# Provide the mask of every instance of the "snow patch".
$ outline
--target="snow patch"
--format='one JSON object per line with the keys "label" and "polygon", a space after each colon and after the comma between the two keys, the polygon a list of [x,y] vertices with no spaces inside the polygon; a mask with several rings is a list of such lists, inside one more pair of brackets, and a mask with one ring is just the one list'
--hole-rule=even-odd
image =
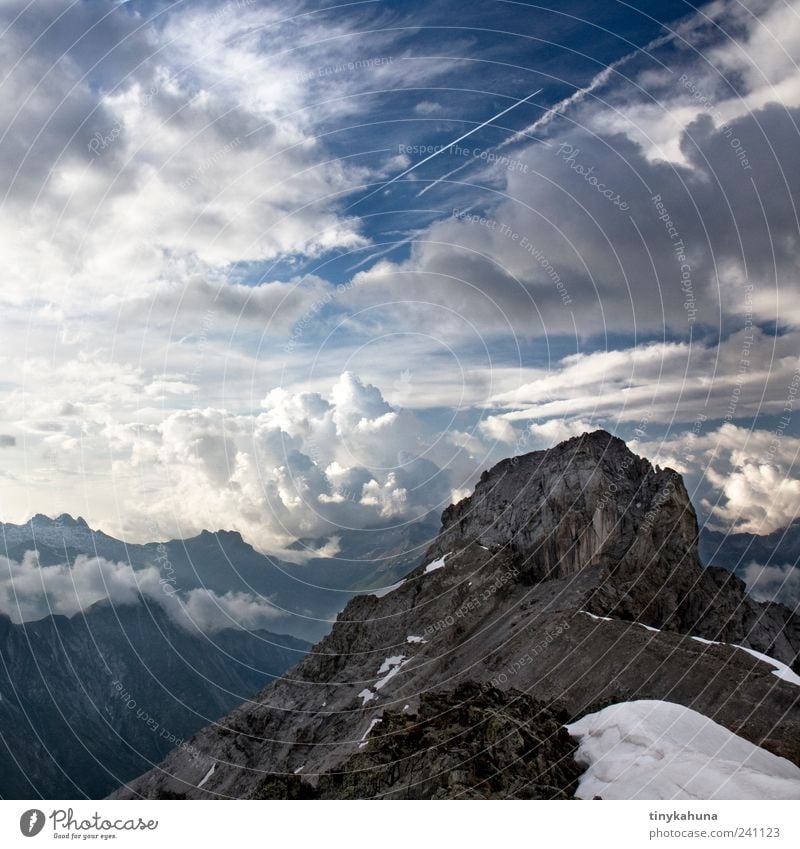
{"label": "snow patch", "polygon": [[372,700],[377,698],[377,694],[370,689],[365,687],[358,695],[362,700],[362,707]]}
{"label": "snow patch", "polygon": [[445,559],[450,556],[449,552],[440,558],[431,562],[431,563],[426,566],[424,574],[428,574],[439,569],[443,568],[445,564]]}
{"label": "snow patch", "polygon": [[367,739],[369,735],[374,728],[378,724],[383,720],[379,717],[371,720],[370,724],[360,739],[359,744],[359,748],[364,748],[368,743]]}
{"label": "snow patch", "polygon": [[597,621],[615,621],[610,617],[605,617],[596,615],[591,613],[587,611],[581,610],[579,612],[584,614]]}
{"label": "snow patch", "polygon": [[405,655],[396,655],[386,658],[378,671],[378,675],[384,677],[379,677],[374,686],[376,690],[383,688],[390,680],[398,674],[401,669],[408,661]]}
{"label": "snow patch", "polygon": [[403,579],[390,586],[374,591],[369,594],[370,595],[377,598],[381,598],[387,595],[400,587],[405,583],[405,579]]}
{"label": "snow patch", "polygon": [[297,774],[301,773],[304,767],[301,764],[301,766],[294,770],[293,774],[297,775]]}
{"label": "snow patch", "polygon": [[800,767],[741,738],[702,714],[677,704],[652,699],[615,704],[566,726],[569,734],[580,741],[575,760],[588,767],[581,779],[576,794],[580,799],[591,799],[598,795],[604,799],[800,799]]}
{"label": "snow patch", "polygon": [[[709,640],[698,636],[691,636],[692,640],[708,645],[721,645],[741,650],[773,667],[772,674],[789,684],[800,686],[800,676],[793,671],[788,665],[756,650],[741,645]],[[626,621],[624,620],[615,620],[609,617],[603,617],[592,614],[587,611],[581,610],[580,612],[598,621]],[[653,632],[661,633],[661,630],[640,622],[634,623]]]}
{"label": "snow patch", "polygon": [[711,645],[726,645],[743,651],[773,667],[773,675],[786,682],[800,687],[800,676],[793,672],[788,665],[769,656],[750,648],[736,644],[731,644],[709,640],[696,636],[691,638],[701,643]]}
{"label": "snow patch", "polygon": [[406,639],[408,644],[418,644],[427,643],[427,640],[420,636],[413,635],[409,635]]}
{"label": "snow patch", "polygon": [[198,788],[202,788],[211,777],[215,771],[216,764],[213,763],[211,767],[197,786]]}

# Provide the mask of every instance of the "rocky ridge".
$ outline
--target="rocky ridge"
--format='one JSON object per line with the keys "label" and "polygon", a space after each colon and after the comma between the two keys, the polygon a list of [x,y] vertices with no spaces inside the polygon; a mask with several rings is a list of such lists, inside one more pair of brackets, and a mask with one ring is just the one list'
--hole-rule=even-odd
{"label": "rocky ridge", "polygon": [[[747,739],[793,761],[800,761],[799,687],[775,674],[775,667],[735,646],[746,646],[797,668],[800,633],[796,617],[780,605],[758,604],[747,597],[740,581],[722,570],[702,568],[697,553],[697,520],[680,476],[633,455],[619,439],[601,431],[572,439],[554,448],[504,461],[482,476],[472,496],[445,510],[441,532],[416,570],[387,591],[352,599],[329,634],[287,676],[193,739],[191,751],[175,750],[160,766],[117,791],[117,798],[210,798],[286,794],[338,796],[365,792],[393,796],[481,794],[485,775],[462,771],[454,785],[417,786],[401,764],[418,761],[434,772],[449,762],[460,727],[434,721],[472,691],[477,711],[486,710],[487,693],[531,699],[555,716],[573,719],[611,703],[636,699],[667,700],[691,707]],[[561,756],[545,754],[555,732],[537,724],[541,709],[527,711],[527,731],[540,741],[541,757],[531,775],[513,776],[514,753],[506,752],[509,785],[496,791],[500,795],[524,794],[524,787],[552,786],[569,795],[569,776],[554,783],[538,781]],[[527,750],[521,760],[536,762],[537,749]]]}

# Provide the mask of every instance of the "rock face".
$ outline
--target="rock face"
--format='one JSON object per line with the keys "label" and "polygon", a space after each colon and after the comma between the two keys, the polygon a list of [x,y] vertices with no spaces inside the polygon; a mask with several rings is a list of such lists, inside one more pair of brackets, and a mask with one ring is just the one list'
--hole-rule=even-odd
{"label": "rock face", "polygon": [[290,780],[268,777],[257,788],[252,798],[321,798],[330,799],[401,798],[556,799],[573,797],[582,771],[575,761],[577,746],[564,727],[566,715],[516,690],[502,691],[488,685],[469,683],[448,691],[421,693],[418,709],[385,711],[379,724],[380,735],[371,735],[359,744],[359,751],[343,762],[337,771],[323,775],[314,789],[297,777]]}
{"label": "rock face", "polygon": [[[570,795],[570,772],[546,778],[563,753],[550,724],[557,716],[570,720],[614,702],[654,698],[687,705],[753,742],[794,761],[800,761],[799,687],[774,675],[774,667],[734,646],[697,641],[692,636],[750,647],[796,667],[800,636],[796,618],[785,608],[751,602],[738,579],[719,569],[702,569],[697,554],[697,520],[680,477],[633,455],[621,441],[600,430],[544,451],[504,461],[483,475],[472,496],[445,510],[441,532],[418,567],[389,592],[357,597],[347,605],[330,634],[286,677],[193,739],[191,751],[174,751],[161,766],[117,791],[117,796],[212,798],[289,795],[426,797],[556,792]],[[488,712],[518,725],[518,737],[500,747],[503,731],[493,731],[484,743],[509,776],[505,785],[487,783],[487,768],[460,767],[474,752],[463,740]],[[443,781],[432,778],[444,770],[457,776]],[[532,701],[520,715],[514,713],[525,698]]]}

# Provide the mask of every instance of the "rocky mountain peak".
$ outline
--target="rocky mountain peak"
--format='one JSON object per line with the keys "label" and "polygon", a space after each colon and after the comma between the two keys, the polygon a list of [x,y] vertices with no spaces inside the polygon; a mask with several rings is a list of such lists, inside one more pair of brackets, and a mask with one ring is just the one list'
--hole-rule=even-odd
{"label": "rocky mountain peak", "polygon": [[[330,632],[292,672],[193,740],[194,756],[176,750],[162,765],[119,791],[118,796],[214,798],[322,793],[325,798],[364,794],[363,788],[334,777],[362,770],[377,778],[368,795],[424,795],[419,776],[456,768],[447,757],[462,723],[432,721],[439,712],[464,713],[471,728],[485,721],[491,746],[505,734],[494,724],[499,705],[505,715],[522,699],[534,698],[547,707],[544,712],[525,701],[521,714],[541,716],[529,730],[541,741],[555,715],[573,719],[609,704],[635,699],[669,700],[691,708],[777,754],[800,761],[797,691],[759,652],[795,666],[800,644],[800,624],[786,607],[754,603],[736,577],[720,569],[703,569],[697,555],[697,521],[683,482],[673,470],[659,469],[631,452],[622,441],[603,431],[574,438],[552,449],[505,460],[482,475],[472,496],[445,510],[440,533],[418,567],[398,583],[351,600]],[[513,777],[515,786],[548,787],[561,749],[548,755],[532,773]],[[453,786],[437,784],[434,792],[453,796],[483,778],[466,771]],[[570,792],[570,775],[561,775],[551,795]],[[266,780],[301,773],[292,789]],[[509,762],[529,746],[524,733],[516,742]],[[400,760],[411,765],[408,776],[391,766]],[[471,758],[470,747],[461,747],[458,757]]]}
{"label": "rocky mountain peak", "polygon": [[617,566],[629,555],[649,563],[654,556],[696,560],[697,520],[681,478],[671,469],[657,469],[647,460],[634,454],[620,439],[602,430],[578,436],[550,449],[504,460],[482,475],[472,495],[443,512],[442,531],[430,553],[437,556],[475,542],[490,548],[508,547],[529,581],[566,577],[594,565]]}

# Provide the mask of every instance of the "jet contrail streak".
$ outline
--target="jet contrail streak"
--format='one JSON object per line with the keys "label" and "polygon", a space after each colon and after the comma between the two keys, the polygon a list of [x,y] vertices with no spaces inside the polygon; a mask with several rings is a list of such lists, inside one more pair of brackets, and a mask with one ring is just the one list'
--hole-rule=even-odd
{"label": "jet contrail streak", "polygon": [[470,136],[477,132],[540,93],[543,89],[539,89],[526,97],[516,102],[473,129],[469,131],[408,168],[383,184],[364,197],[354,203],[359,203],[367,199],[415,170],[419,167]]}
{"label": "jet contrail streak", "polygon": [[577,90],[571,95],[563,99],[547,110],[545,114],[524,130],[516,133],[497,147],[501,149],[522,139],[546,126],[559,115],[563,114],[573,105],[580,102],[595,90],[604,85],[615,71],[640,53],[648,51],[666,43],[674,38],[674,34],[670,33],[652,40],[648,44],[625,55],[610,64],[592,78],[586,86]]}

